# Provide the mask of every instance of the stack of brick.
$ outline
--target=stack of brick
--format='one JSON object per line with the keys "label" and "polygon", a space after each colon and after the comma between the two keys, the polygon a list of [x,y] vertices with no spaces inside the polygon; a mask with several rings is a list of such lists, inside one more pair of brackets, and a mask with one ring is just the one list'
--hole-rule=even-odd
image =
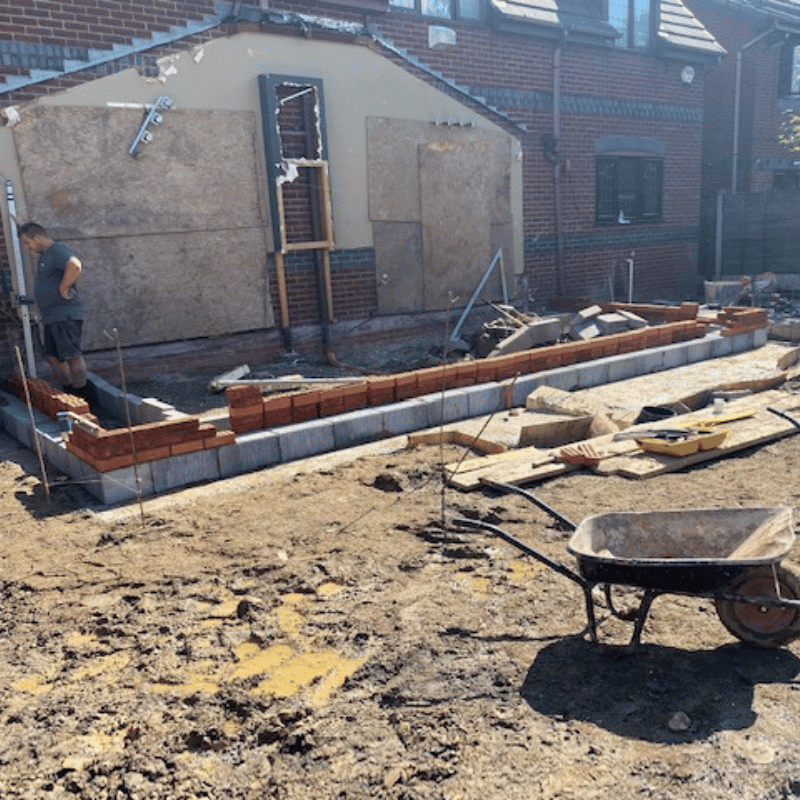
{"label": "stack of brick", "polygon": [[187,417],[180,419],[149,423],[128,428],[108,430],[88,422],[76,422],[66,437],[66,449],[100,472],[104,472],[146,462],[231,444],[235,443],[235,433],[231,431],[218,431],[213,425],[200,423],[198,417]]}
{"label": "stack of brick", "polygon": [[722,335],[729,336],[765,328],[769,323],[767,309],[760,308],[727,307],[719,312],[717,319],[723,326]]}
{"label": "stack of brick", "polygon": [[[44,379],[32,378],[26,378],[28,393],[32,406],[47,416],[55,420],[59,411],[69,411],[79,415],[86,415],[93,420],[97,420],[90,412],[88,403],[84,400],[75,396],[53,388]],[[6,378],[5,385],[8,390],[23,401],[27,401],[24,380],[15,374]]]}
{"label": "stack of brick", "polygon": [[227,387],[225,391],[229,405],[229,413],[230,427],[233,432],[238,434],[260,429],[264,427],[264,404],[260,387],[254,384],[245,384]]}

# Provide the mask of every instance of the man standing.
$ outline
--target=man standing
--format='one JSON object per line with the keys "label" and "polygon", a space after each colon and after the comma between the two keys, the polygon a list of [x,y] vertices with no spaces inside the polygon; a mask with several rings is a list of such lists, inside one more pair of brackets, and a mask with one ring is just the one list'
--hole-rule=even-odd
{"label": "man standing", "polygon": [[44,331],[43,352],[57,379],[66,391],[88,401],[87,370],[81,347],[83,309],[76,282],[82,270],[81,262],[73,251],[63,243],[52,240],[42,226],[34,222],[28,222],[18,228],[19,239],[27,250],[38,257],[35,280],[34,298],[41,315]]}

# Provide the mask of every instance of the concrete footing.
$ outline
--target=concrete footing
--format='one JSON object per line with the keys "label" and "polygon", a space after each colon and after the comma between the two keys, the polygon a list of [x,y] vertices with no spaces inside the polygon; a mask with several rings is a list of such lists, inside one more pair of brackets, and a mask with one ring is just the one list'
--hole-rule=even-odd
{"label": "concrete footing", "polygon": [[[204,483],[327,452],[503,410],[510,400],[511,407],[523,407],[529,393],[543,384],[568,391],[577,390],[757,348],[767,343],[767,329],[730,336],[711,331],[703,338],[595,360],[521,376],[512,381],[474,385],[391,404],[237,436],[235,444],[161,459],[107,472],[98,472],[66,450],[58,423],[33,410],[34,426],[27,406],[16,397],[1,392],[0,418],[4,431],[32,450],[38,441],[45,462],[81,484],[105,505],[124,503],[193,484]],[[133,425],[185,416],[183,412],[155,399],[144,399],[124,393],[93,375],[100,403],[120,419],[130,419]]]}

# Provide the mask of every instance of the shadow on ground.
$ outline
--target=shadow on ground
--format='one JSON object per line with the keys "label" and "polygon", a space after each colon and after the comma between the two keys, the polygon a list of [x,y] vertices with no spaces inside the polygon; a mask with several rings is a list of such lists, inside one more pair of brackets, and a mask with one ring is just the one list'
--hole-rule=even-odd
{"label": "shadow on ground", "polygon": [[[726,645],[713,650],[685,650],[654,645],[643,645],[634,653],[627,652],[623,647],[594,644],[579,637],[569,637],[553,643],[542,649],[531,667],[521,688],[521,696],[537,712],[562,719],[586,721],[625,737],[654,742],[673,743],[704,739],[721,730],[741,730],[751,727],[757,717],[752,707],[754,686],[764,683],[795,683],[800,669],[800,660],[786,649],[768,650],[737,644]],[[682,711],[687,730],[671,730],[668,724]]]}

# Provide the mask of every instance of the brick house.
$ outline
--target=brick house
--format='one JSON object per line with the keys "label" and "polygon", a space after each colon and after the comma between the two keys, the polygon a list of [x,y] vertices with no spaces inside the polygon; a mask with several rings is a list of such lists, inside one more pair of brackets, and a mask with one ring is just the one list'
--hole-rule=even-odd
{"label": "brick house", "polygon": [[[690,6],[729,55],[708,72],[706,83],[705,120],[703,144],[703,231],[700,269],[710,278],[714,272],[726,274],[750,274],[768,270],[783,272],[800,272],[800,256],[795,245],[800,231],[795,223],[797,198],[782,193],[800,190],[800,153],[794,153],[782,145],[779,137],[785,112],[800,111],[800,5],[793,2],[719,2],[715,0],[688,0]],[[719,233],[715,229],[718,214],[721,218]],[[725,243],[714,241],[720,235]]]}
{"label": "brick house", "polygon": [[[376,0],[234,3],[150,0],[125,5],[99,0],[90,15],[77,1],[43,8],[30,1],[0,5],[0,110],[0,170],[15,191],[19,217],[38,220],[86,260],[87,350],[107,350],[112,327],[126,347],[258,333],[260,352],[292,343],[292,332],[312,327],[323,342],[342,322],[439,312],[463,304],[499,251],[510,296],[544,305],[556,296],[603,297],[630,292],[638,299],[681,299],[694,293],[698,242],[703,99],[706,74],[725,51],[680,0],[563,0]],[[21,343],[19,325],[11,320],[10,293],[17,286],[9,219],[5,213],[1,260],[4,338],[11,345]],[[486,291],[496,299],[503,290],[496,270]],[[3,367],[14,369],[6,346]]]}

